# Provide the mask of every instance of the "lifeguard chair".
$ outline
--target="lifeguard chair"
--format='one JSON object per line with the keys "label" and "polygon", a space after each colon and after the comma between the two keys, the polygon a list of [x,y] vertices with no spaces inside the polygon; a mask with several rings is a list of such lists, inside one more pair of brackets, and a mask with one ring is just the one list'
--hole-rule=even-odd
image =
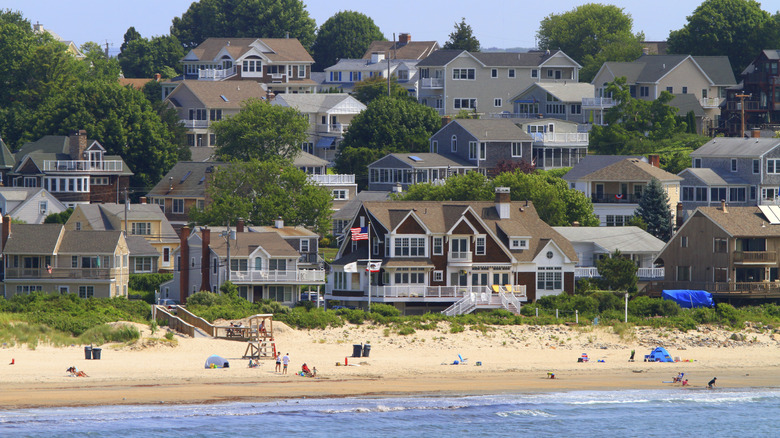
{"label": "lifeguard chair", "polygon": [[248,319],[249,325],[248,329],[249,333],[249,338],[247,342],[247,347],[243,359],[273,359],[276,355],[276,348],[273,333],[273,314],[256,314]]}

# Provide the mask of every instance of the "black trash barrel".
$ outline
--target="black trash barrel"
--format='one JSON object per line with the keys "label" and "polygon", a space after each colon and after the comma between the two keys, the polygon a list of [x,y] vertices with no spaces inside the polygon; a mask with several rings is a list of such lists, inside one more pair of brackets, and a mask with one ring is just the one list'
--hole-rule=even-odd
{"label": "black trash barrel", "polygon": [[365,357],[369,357],[371,346],[370,344],[365,344],[363,347],[362,352],[362,356]]}
{"label": "black trash barrel", "polygon": [[353,344],[353,352],[352,357],[361,357],[362,351],[362,344]]}
{"label": "black trash barrel", "polygon": [[101,355],[102,349],[100,348],[95,347],[93,348],[92,349],[92,358],[96,360],[100,360],[101,359]]}
{"label": "black trash barrel", "polygon": [[85,346],[84,349],[85,355],[85,359],[88,360],[92,359],[92,347],[90,346]]}

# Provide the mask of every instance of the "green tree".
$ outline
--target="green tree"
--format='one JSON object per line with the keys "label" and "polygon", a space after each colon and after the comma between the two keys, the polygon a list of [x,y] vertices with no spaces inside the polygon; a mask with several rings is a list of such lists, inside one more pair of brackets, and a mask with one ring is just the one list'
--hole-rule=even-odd
{"label": "green tree", "polygon": [[83,83],[71,88],[39,108],[35,117],[36,121],[29,137],[37,139],[45,135],[66,135],[73,130],[84,129],[90,138],[97,140],[106,148],[108,154],[121,156],[134,173],[130,183],[134,187],[152,187],[181,157],[188,157],[189,151],[185,144],[175,143],[173,135],[166,127],[142,92],[129,87],[123,87],[117,82],[96,82]]}
{"label": "green tree", "polygon": [[303,1],[299,0],[202,0],[193,3],[181,17],[174,17],[170,32],[187,48],[193,48],[210,37],[283,38],[297,38],[305,48],[310,48],[315,39],[316,22],[310,16]]}
{"label": "green tree", "polygon": [[[388,96],[388,86],[387,79],[379,76],[375,76],[363,80],[355,84],[353,94],[356,99],[367,105],[376,98],[383,96]],[[414,98],[410,96],[407,90],[402,86],[398,84],[396,75],[392,75],[390,79],[390,96],[401,99],[407,99],[416,102]]]}
{"label": "green tree", "polygon": [[540,48],[552,50],[559,49],[584,66],[580,74],[580,81],[590,81],[604,61],[633,61],[642,54],[641,41],[645,38],[642,33],[632,34],[633,18],[617,6],[589,3],[560,14],[551,14],[543,19],[537,32]]}
{"label": "green tree", "polygon": [[239,113],[212,124],[212,129],[220,143],[216,153],[224,160],[240,160],[257,159],[262,161],[278,157],[293,159],[301,152],[300,145],[307,139],[308,120],[300,115],[296,109],[272,104],[259,99],[251,99],[244,102]]}
{"label": "green tree", "polygon": [[179,61],[186,54],[177,38],[173,36],[161,36],[148,39],[139,36],[123,45],[125,49],[117,56],[124,76],[130,78],[150,78],[166,69],[172,69],[176,71],[180,71]]}
{"label": "green tree", "polygon": [[600,275],[603,287],[610,290],[621,291],[625,291],[631,293],[636,292],[638,279],[637,274],[637,266],[635,262],[621,254],[618,249],[611,256],[598,260],[596,264]]}
{"label": "green tree", "polygon": [[659,180],[653,178],[644,191],[639,201],[636,213],[647,225],[647,232],[665,242],[669,241],[672,235],[672,216],[669,204],[669,199]]}
{"label": "green tree", "polygon": [[687,19],[687,23],[682,29],[671,31],[668,40],[668,53],[715,56],[729,56],[735,76],[739,74],[758,54],[760,50],[777,46],[780,42],[777,38],[779,21],[762,9],[759,2],[752,0],[704,0]]}
{"label": "green tree", "polygon": [[234,162],[217,170],[207,191],[212,201],[202,212],[197,210],[192,213],[192,219],[198,223],[212,225],[223,225],[228,221],[234,225],[239,217],[254,225],[272,225],[279,216],[289,225],[300,225],[310,227],[323,234],[329,230],[332,200],[330,192],[325,188],[311,182],[303,171],[296,168],[288,161],[277,157],[261,161],[254,159]]}
{"label": "green tree", "polygon": [[68,220],[72,214],[74,210],[72,208],[68,208],[68,209],[62,212],[58,213],[51,213],[44,219],[44,223],[48,224],[50,223],[61,224],[65,224]]}
{"label": "green tree", "polygon": [[120,48],[120,52],[124,51],[127,47],[130,42],[137,39],[141,39],[141,35],[134,27],[130,26],[127,30],[123,37],[123,42]]}
{"label": "green tree", "polygon": [[81,52],[85,54],[85,60],[88,65],[86,72],[86,78],[93,80],[102,80],[113,81],[119,78],[121,70],[117,59],[108,57],[102,47],[94,42],[86,42],[80,48]]}
{"label": "green tree", "polygon": [[449,40],[444,44],[443,49],[448,50],[463,50],[471,52],[480,52],[480,44],[476,37],[474,37],[471,26],[465,22],[465,16],[460,23],[455,23],[453,32],[449,36]]}
{"label": "green tree", "polygon": [[372,42],[387,40],[371,18],[359,12],[351,11],[341,11],[332,16],[319,27],[316,38],[312,47],[313,57],[315,61],[314,69],[320,71],[335,64],[340,59],[357,59],[361,58]]}

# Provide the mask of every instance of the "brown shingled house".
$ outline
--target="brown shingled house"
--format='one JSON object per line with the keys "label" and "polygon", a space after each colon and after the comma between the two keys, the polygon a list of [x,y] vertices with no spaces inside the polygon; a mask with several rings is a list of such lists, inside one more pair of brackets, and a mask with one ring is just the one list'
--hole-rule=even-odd
{"label": "brown shingled house", "polygon": [[[353,305],[366,305],[370,291],[372,302],[381,302],[395,305],[408,314],[445,310],[447,314],[466,313],[479,308],[503,308],[517,312],[521,301],[533,301],[542,296],[574,292],[574,272],[577,256],[571,243],[539,219],[533,204],[526,202],[511,202],[509,188],[496,188],[496,202],[375,201],[363,203],[351,223],[351,227],[367,227],[371,222],[370,241],[345,239],[334,262],[326,291],[326,299],[337,300]],[[381,261],[380,272],[367,274],[369,252],[372,261]]]}
{"label": "brown shingled house", "polygon": [[441,49],[437,41],[412,41],[411,34],[407,33],[400,33],[397,41],[373,41],[361,59],[371,59],[373,54],[378,53],[383,53],[387,59],[422,60],[435,51]]}

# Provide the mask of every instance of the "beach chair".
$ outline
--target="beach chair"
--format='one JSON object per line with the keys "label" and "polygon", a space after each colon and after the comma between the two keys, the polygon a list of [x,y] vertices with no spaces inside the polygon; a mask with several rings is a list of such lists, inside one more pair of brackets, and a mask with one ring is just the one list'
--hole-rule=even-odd
{"label": "beach chair", "polygon": [[494,293],[500,293],[500,287],[501,286],[493,284],[495,285],[492,285],[492,289]]}
{"label": "beach chair", "polygon": [[513,286],[510,284],[506,284],[508,285],[505,285],[506,292],[510,293],[513,292]]}

